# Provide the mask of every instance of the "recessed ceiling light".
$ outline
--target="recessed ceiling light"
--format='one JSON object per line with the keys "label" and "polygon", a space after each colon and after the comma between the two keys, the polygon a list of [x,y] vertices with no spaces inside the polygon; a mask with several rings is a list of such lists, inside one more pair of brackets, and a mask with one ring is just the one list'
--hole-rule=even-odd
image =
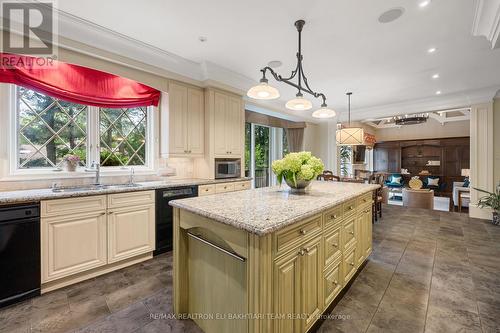
{"label": "recessed ceiling light", "polygon": [[400,7],[396,8],[394,8],[387,11],[383,13],[379,16],[378,21],[381,23],[388,23],[392,22],[396,20],[402,16],[405,10],[404,8]]}
{"label": "recessed ceiling light", "polygon": [[433,79],[437,79],[441,76],[437,73],[433,75],[432,76]]}
{"label": "recessed ceiling light", "polygon": [[199,41],[203,43],[207,41],[207,37],[205,36],[199,36]]}
{"label": "recessed ceiling light", "polygon": [[442,92],[439,90],[437,92],[436,90],[436,95],[441,95]]}
{"label": "recessed ceiling light", "polygon": [[419,6],[420,8],[424,8],[428,6],[429,5],[431,1],[429,0],[422,0],[424,1],[420,1]]}
{"label": "recessed ceiling light", "polygon": [[270,61],[268,64],[269,67],[273,68],[277,68],[282,66],[282,62],[278,60],[273,60],[275,61]]}
{"label": "recessed ceiling light", "polygon": [[428,49],[427,52],[432,54],[433,53],[437,51],[437,48],[433,47],[432,47]]}

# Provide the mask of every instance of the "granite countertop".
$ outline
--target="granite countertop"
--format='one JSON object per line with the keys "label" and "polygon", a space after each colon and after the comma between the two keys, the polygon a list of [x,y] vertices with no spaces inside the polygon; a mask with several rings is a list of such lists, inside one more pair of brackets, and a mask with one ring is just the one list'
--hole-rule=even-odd
{"label": "granite countertop", "polygon": [[136,183],[140,186],[132,187],[117,187],[95,190],[90,190],[71,192],[53,192],[52,189],[38,189],[11,191],[6,191],[0,192],[0,205],[12,204],[24,202],[36,202],[41,200],[88,196],[93,195],[99,195],[116,193],[140,191],[176,187],[183,186],[200,185],[244,181],[252,180],[249,178],[232,178],[230,179],[176,179],[161,181],[140,182]]}
{"label": "granite countertop", "polygon": [[229,225],[260,235],[264,235],[273,232],[325,210],[345,201],[378,188],[378,185],[338,182],[320,182],[314,181],[306,194],[292,194],[287,190],[277,187],[263,188],[244,191],[226,193],[171,201],[171,205],[220,222]]}

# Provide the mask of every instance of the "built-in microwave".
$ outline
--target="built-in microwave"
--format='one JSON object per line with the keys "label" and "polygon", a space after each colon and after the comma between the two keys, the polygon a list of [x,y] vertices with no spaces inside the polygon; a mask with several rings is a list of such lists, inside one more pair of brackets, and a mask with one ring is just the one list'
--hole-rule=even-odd
{"label": "built-in microwave", "polygon": [[232,178],[237,178],[241,177],[241,159],[215,159],[215,179]]}

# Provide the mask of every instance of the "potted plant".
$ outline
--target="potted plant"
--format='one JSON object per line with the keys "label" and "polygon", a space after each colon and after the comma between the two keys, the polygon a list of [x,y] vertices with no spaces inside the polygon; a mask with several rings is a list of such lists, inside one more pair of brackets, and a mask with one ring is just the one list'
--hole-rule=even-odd
{"label": "potted plant", "polygon": [[293,191],[304,191],[306,187],[310,184],[310,182],[323,172],[324,168],[324,164],[319,158],[315,157],[309,152],[298,152],[296,153],[288,153],[283,159],[274,161],[272,167],[274,174],[275,174],[280,185],[282,184],[283,178]]}
{"label": "potted plant", "polygon": [[482,189],[474,188],[476,190],[487,194],[479,199],[478,206],[479,208],[483,208],[487,207],[493,209],[493,216],[492,223],[496,225],[500,225],[500,186],[496,188],[494,193],[483,190]]}
{"label": "potted plant", "polygon": [[66,171],[71,172],[75,172],[77,167],[79,164],[81,160],[79,156],[77,155],[66,155],[64,158],[65,167]]}

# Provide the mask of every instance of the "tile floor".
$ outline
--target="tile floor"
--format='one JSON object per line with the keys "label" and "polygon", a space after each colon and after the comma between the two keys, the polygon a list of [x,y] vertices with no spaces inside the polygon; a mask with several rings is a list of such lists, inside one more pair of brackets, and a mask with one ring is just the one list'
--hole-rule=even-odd
{"label": "tile floor", "polygon": [[[440,332],[500,332],[500,228],[482,221],[470,219],[464,214],[410,209],[394,206],[385,206],[383,219],[374,226],[374,251],[369,261],[340,302],[333,310],[331,318],[324,321],[318,332]],[[171,254],[166,254],[146,262],[88,281],[53,292],[23,303],[0,310],[0,333],[31,332],[115,332],[119,333],[162,332],[201,332],[192,321],[179,321],[164,317],[172,312],[172,273]]]}

